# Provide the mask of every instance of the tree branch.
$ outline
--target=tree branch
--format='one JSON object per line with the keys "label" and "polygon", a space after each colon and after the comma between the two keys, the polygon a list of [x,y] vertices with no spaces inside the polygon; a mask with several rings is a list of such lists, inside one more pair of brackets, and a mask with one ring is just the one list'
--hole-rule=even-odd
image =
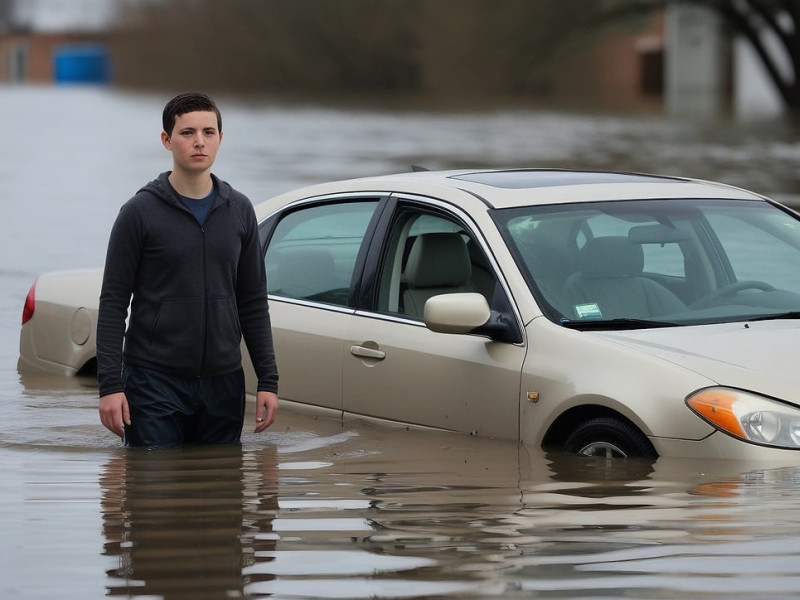
{"label": "tree branch", "polygon": [[788,51],[790,49],[791,41],[788,34],[781,25],[778,19],[778,14],[776,10],[767,8],[765,4],[760,0],[746,0],[750,6],[765,22],[770,29],[774,31]]}
{"label": "tree branch", "polygon": [[773,56],[767,51],[760,34],[746,14],[737,10],[733,1],[719,5],[719,13],[728,24],[736,31],[742,34],[749,42],[761,60],[770,77],[778,89],[778,90],[788,107],[793,105],[791,96],[790,85],[783,77],[778,68]]}

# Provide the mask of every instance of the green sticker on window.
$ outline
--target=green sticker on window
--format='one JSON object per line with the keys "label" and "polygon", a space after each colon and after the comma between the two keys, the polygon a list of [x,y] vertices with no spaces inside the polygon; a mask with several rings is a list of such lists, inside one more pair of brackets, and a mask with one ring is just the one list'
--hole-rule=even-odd
{"label": "green sticker on window", "polygon": [[575,305],[575,309],[577,316],[581,319],[585,319],[602,318],[603,316],[601,311],[597,303],[587,303],[585,304]]}

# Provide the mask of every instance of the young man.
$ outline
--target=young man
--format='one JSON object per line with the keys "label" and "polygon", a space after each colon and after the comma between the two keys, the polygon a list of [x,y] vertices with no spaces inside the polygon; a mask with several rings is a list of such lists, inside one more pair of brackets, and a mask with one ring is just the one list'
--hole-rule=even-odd
{"label": "young man", "polygon": [[[164,107],[162,144],[173,155],[173,169],[146,185],[122,207],[111,231],[100,300],[97,333],[97,356],[101,423],[124,440],[125,445],[155,448],[192,444],[239,444],[245,409],[245,396],[240,344],[243,335],[258,379],[255,432],[262,432],[274,421],[278,407],[277,376],[268,308],[264,265],[254,210],[249,200],[210,172],[223,135],[219,110],[207,95],[193,93],[176,96]],[[130,316],[127,332],[124,324],[130,303]]]}

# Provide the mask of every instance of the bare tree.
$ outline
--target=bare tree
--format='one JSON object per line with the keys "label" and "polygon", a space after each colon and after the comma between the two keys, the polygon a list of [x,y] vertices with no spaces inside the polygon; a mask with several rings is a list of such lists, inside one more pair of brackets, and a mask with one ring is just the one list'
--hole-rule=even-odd
{"label": "bare tree", "polygon": [[[604,5],[599,23],[611,21],[633,14],[663,8],[670,4],[683,4],[704,7],[718,15],[731,34],[740,35],[749,43],[759,58],[766,72],[773,82],[787,109],[792,112],[800,112],[800,0],[609,0]],[[777,46],[767,44],[767,37],[774,37],[778,42]],[[787,62],[790,66],[789,72],[780,67]]]}
{"label": "bare tree", "polygon": [[112,36],[118,77],[127,84],[161,87],[214,86],[230,89],[291,91],[392,90],[414,87],[418,77],[414,46],[414,2],[406,0],[225,0],[136,0],[128,3],[121,13],[120,26]]}
{"label": "bare tree", "polygon": [[[793,111],[800,111],[800,41],[800,0],[746,0],[739,2],[733,1],[712,0],[706,3],[718,13],[733,31],[743,36],[752,46],[775,85],[787,108]],[[770,31],[779,42],[779,50],[773,50],[765,44],[764,31]],[[780,68],[781,57],[777,53],[785,53],[791,67],[791,73],[786,73]]]}

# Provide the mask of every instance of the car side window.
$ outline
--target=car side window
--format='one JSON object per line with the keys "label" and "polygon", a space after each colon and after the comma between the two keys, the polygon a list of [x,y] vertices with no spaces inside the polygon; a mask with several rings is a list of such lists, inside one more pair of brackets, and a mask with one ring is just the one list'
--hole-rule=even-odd
{"label": "car side window", "polygon": [[347,306],[349,293],[357,256],[372,217],[378,205],[378,200],[364,200],[311,206],[294,210],[279,220],[269,242],[265,257],[268,293],[272,295]]}
{"label": "car side window", "polygon": [[388,237],[388,246],[383,260],[379,281],[377,310],[382,313],[397,314],[422,319],[425,301],[434,295],[458,292],[478,292],[484,295],[491,305],[497,281],[493,271],[483,251],[467,230],[457,221],[442,215],[430,213],[406,206],[399,211]]}
{"label": "car side window", "polygon": [[[707,217],[716,235],[722,245],[737,281],[751,280],[764,281],[778,288],[796,291],[800,290],[800,271],[797,267],[798,248],[791,244],[792,237],[785,238],[785,231],[791,231],[796,227],[793,221],[780,214],[768,221],[749,222],[748,220],[722,214],[714,214]],[[759,248],[759,253],[753,253],[753,248]]]}

